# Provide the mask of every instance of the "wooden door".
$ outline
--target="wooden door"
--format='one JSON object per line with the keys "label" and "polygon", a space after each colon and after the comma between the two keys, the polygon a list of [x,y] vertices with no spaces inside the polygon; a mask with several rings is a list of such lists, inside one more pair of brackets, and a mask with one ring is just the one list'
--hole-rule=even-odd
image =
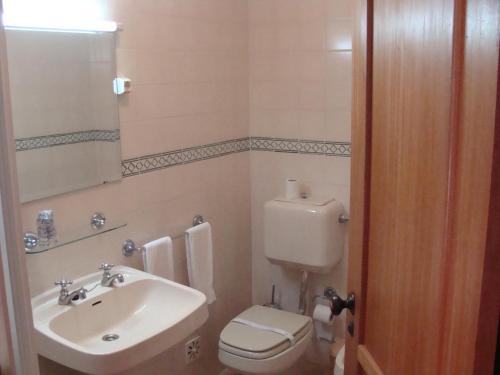
{"label": "wooden door", "polygon": [[389,374],[492,374],[499,308],[498,229],[500,225],[498,210],[500,163],[493,163],[500,146],[493,140],[500,136],[500,126],[496,117],[497,101],[499,42],[499,0],[357,0],[357,25],[354,44],[354,84],[351,192],[351,219],[348,287],[357,297],[355,315],[348,314],[348,324],[354,324],[354,336],[347,335],[346,373]]}

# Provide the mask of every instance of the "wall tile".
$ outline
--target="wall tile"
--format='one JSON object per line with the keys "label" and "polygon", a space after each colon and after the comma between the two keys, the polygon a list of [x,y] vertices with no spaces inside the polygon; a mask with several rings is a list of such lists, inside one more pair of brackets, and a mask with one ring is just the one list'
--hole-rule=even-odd
{"label": "wall tile", "polygon": [[299,27],[299,49],[301,50],[324,51],[326,47],[326,38],[327,34],[325,28],[325,23],[323,18],[319,18],[301,23]]}
{"label": "wall tile", "polygon": [[326,105],[328,110],[341,108],[344,109],[350,109],[352,86],[352,55],[350,51],[342,52],[327,52],[327,66],[326,89]]}
{"label": "wall tile", "polygon": [[327,129],[326,116],[324,111],[318,110],[320,111],[308,110],[310,111],[302,110],[299,115],[299,138],[302,139],[320,140],[331,139],[338,139],[325,137],[329,133],[324,129]]}
{"label": "wall tile", "polygon": [[324,1],[326,0],[310,0],[306,1],[299,1],[298,8],[299,15],[299,19],[303,22],[314,21],[321,19],[325,19],[326,9],[326,4],[330,0]]}
{"label": "wall tile", "polygon": [[326,41],[327,49],[331,51],[334,50],[352,50],[352,41],[353,23],[351,19],[335,19],[327,23],[326,36]]}
{"label": "wall tile", "polygon": [[273,1],[267,0],[248,0],[248,9],[249,25],[255,26],[261,24],[272,24],[274,21],[274,6]]}
{"label": "wall tile", "polygon": [[327,20],[331,20],[335,18],[350,18],[354,17],[355,5],[352,0],[326,0],[326,10]]}
{"label": "wall tile", "polygon": [[281,23],[275,24],[274,31],[275,35],[274,48],[279,51],[296,51],[300,49],[301,45],[301,31],[298,22],[293,23],[291,22],[289,23]]}

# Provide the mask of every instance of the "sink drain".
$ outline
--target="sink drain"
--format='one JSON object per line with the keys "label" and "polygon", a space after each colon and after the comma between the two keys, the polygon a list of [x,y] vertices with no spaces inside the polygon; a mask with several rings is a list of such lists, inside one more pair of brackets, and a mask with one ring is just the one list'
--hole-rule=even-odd
{"label": "sink drain", "polygon": [[114,341],[118,339],[119,339],[119,335],[115,334],[107,334],[102,337],[103,342],[104,341],[109,342]]}

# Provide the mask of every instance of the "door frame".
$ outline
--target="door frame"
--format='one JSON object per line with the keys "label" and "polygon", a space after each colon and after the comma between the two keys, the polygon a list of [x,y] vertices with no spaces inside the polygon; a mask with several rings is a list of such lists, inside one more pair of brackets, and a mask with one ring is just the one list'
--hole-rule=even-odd
{"label": "door frame", "polygon": [[[361,374],[362,370],[358,360],[358,348],[364,341],[364,330],[363,319],[365,306],[367,281],[367,273],[368,247],[369,235],[371,164],[371,143],[373,64],[373,12],[374,0],[355,0],[355,8],[352,57],[353,61],[352,121],[351,132],[351,178],[348,270],[347,285],[349,293],[354,293],[356,298],[355,314],[346,313],[346,326],[353,325],[353,336],[346,332],[346,340],[345,367],[347,375]],[[366,359],[373,362],[374,374],[383,374],[372,358]]]}
{"label": "door frame", "polygon": [[[450,113],[450,125],[453,130],[450,135],[449,204],[450,219],[446,231],[447,240],[444,246],[445,266],[442,283],[443,308],[439,312],[439,318],[446,329],[440,332],[440,361],[438,373],[451,373],[458,368],[469,369],[475,374],[491,373],[494,364],[500,306],[500,296],[497,289],[500,284],[500,212],[500,83],[499,56],[500,12],[495,0],[458,0],[454,2],[453,59]],[[364,323],[368,265],[368,251],[370,223],[372,93],[373,76],[374,0],[356,0],[355,28],[353,36],[353,96],[352,129],[350,240],[348,268],[348,291],[356,294],[356,310],[354,316],[348,312],[346,325],[354,324],[354,336],[346,335],[346,352],[345,365],[347,374],[384,374],[364,344]],[[491,89],[481,87],[481,77],[477,64],[493,75],[497,73],[496,105],[477,111],[477,124],[489,126],[489,135],[493,140],[491,151],[492,162],[491,169],[482,177],[485,199],[481,201],[482,212],[474,217],[483,221],[484,241],[470,261],[470,253],[459,237],[460,232],[465,229],[464,211],[459,209],[462,200],[468,193],[463,182],[475,174],[471,167],[462,161],[466,150],[480,146],[480,141],[469,141],[474,126],[466,118],[478,103],[466,91],[491,94]],[[467,344],[458,344],[466,317],[474,321],[467,329]],[[462,279],[464,266],[477,275],[468,286]],[[464,316],[455,317],[452,310],[453,305],[460,311],[465,310]],[[477,162],[486,154],[477,151]],[[466,350],[471,348],[475,354],[467,356]],[[480,20],[488,20],[488,25],[481,24]],[[466,59],[474,54],[476,61]],[[455,184],[461,178],[462,187]],[[466,307],[471,301],[474,307]],[[458,353],[452,352],[458,346]]]}
{"label": "door frame", "polygon": [[[0,19],[0,333],[2,337],[0,352],[0,375],[34,375],[39,374],[38,363],[33,337],[33,321],[26,263],[22,234],[21,211],[18,190],[15,157],[15,148],[11,118],[5,35],[3,26]],[[2,12],[2,1],[0,0],[0,15]]]}
{"label": "door frame", "polygon": [[[475,353],[474,374],[482,374],[493,373],[493,369],[495,361],[496,353],[500,348],[496,348],[499,325],[500,295],[498,288],[500,284],[500,232],[498,229],[500,226],[500,63],[498,69],[494,143],[493,158],[493,167],[491,181],[491,194],[489,208],[489,214],[483,275],[482,279],[481,298],[477,335],[482,340],[477,340],[475,346]],[[500,60],[500,47],[499,49],[499,62]]]}

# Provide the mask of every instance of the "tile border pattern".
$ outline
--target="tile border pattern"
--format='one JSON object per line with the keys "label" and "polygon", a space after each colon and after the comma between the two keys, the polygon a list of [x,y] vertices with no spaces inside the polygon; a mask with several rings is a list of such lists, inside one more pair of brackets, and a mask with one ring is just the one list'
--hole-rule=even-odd
{"label": "tile border pattern", "polygon": [[100,141],[101,142],[117,142],[120,138],[120,129],[111,130],[95,129],[93,130],[80,131],[74,132],[53,134],[49,135],[23,138],[16,139],[16,151],[27,151],[31,150],[65,145]]}
{"label": "tile border pattern", "polygon": [[161,153],[142,156],[137,158],[127,159],[122,161],[122,177],[128,177],[140,174],[154,171],[175,166],[218,157],[230,154],[237,153],[249,150],[249,138],[240,138],[231,140],[208,144]]}
{"label": "tile border pattern", "polygon": [[351,147],[351,142],[345,142],[324,141],[314,140],[307,140],[265,137],[250,137],[251,150],[260,151],[269,151],[290,153],[311,154],[329,156],[346,157],[350,157]]}
{"label": "tile border pattern", "polygon": [[351,142],[345,142],[322,141],[312,140],[303,140],[282,138],[262,137],[246,137],[192,147],[128,159],[122,161],[122,177],[128,177],[176,166],[236,153],[247,151],[263,151],[319,155],[327,156],[350,157],[351,151]]}

